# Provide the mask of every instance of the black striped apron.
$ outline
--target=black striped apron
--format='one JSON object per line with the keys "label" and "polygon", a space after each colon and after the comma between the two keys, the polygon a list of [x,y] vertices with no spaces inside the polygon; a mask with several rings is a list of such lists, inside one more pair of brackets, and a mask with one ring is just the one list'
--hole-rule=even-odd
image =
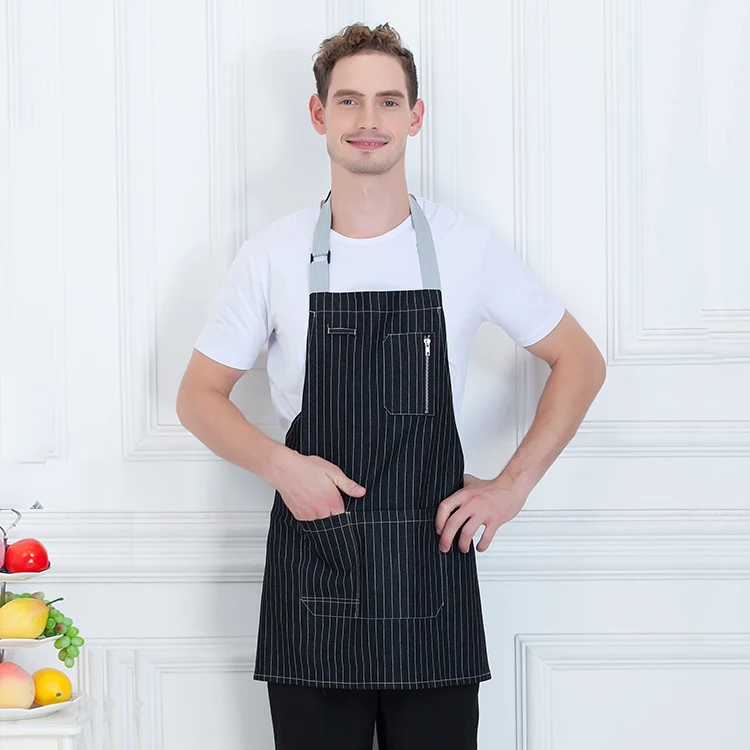
{"label": "black striped apron", "polygon": [[315,520],[297,520],[276,491],[270,517],[261,600],[254,679],[297,685],[352,688],[422,688],[466,684],[490,679],[473,541],[467,554],[458,549],[458,533],[449,552],[441,553],[434,522],[437,505],[463,486],[464,456],[455,421],[438,268],[429,223],[415,199],[409,195],[424,288],[414,290],[329,292],[331,205],[327,198],[315,230],[311,260],[306,366],[301,409],[286,433],[285,445],[305,455],[318,455],[332,462],[368,491],[361,498],[342,494],[346,511]]}

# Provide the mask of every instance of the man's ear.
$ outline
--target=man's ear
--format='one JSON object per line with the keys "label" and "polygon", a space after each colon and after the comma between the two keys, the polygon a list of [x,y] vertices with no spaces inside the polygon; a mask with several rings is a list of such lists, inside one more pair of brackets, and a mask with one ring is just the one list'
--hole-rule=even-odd
{"label": "man's ear", "polygon": [[422,128],[424,122],[425,110],[425,105],[422,99],[418,98],[412,111],[412,119],[409,131],[409,135],[414,136],[418,134]]}
{"label": "man's ear", "polygon": [[320,98],[317,94],[312,94],[309,103],[309,109],[312,123],[317,133],[322,135],[326,133],[325,116],[325,109]]}

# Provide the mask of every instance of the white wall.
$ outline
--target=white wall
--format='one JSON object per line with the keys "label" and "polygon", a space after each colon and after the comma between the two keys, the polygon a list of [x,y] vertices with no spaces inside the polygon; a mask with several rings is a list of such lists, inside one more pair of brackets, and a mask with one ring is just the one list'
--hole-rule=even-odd
{"label": "white wall", "polygon": [[[194,341],[240,242],[272,221],[326,196],[329,158],[306,113],[318,42],[352,21],[392,22],[415,53],[427,115],[424,130],[408,144],[409,190],[493,222],[594,338],[608,362],[608,379],[575,439],[479,560],[493,678],[480,689],[480,748],[630,749],[747,750],[750,734],[743,697],[748,692],[750,529],[750,255],[747,250],[750,148],[750,7],[742,0],[468,0],[262,3],[237,0],[5,0],[0,11],[0,321],[0,507],[46,506],[25,516],[20,529],[49,543],[54,568],[44,579],[44,592],[62,596],[88,642],[75,679],[103,704],[95,725],[96,750],[198,748],[272,748],[265,684],[251,679],[271,487],[213,456],[178,423],[175,394]],[[497,475],[528,428],[548,369],[494,327],[484,325],[476,336],[461,429],[470,473]],[[233,395],[252,422],[277,437],[262,356]]]}

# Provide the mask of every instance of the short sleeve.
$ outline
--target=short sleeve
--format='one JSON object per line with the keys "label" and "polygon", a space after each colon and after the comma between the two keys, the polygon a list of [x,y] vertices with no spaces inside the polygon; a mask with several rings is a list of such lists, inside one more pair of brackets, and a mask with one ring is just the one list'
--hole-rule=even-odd
{"label": "short sleeve", "polygon": [[269,328],[267,264],[260,258],[264,248],[256,238],[251,238],[242,244],[224,280],[212,310],[195,344],[196,349],[217,362],[238,369],[246,370],[252,367],[271,332]]}
{"label": "short sleeve", "polygon": [[483,280],[484,286],[482,320],[493,322],[503,328],[518,345],[524,347],[535,343],[552,331],[563,317],[565,309],[561,301],[550,290],[546,288],[514,249],[502,237],[491,231],[484,248]]}

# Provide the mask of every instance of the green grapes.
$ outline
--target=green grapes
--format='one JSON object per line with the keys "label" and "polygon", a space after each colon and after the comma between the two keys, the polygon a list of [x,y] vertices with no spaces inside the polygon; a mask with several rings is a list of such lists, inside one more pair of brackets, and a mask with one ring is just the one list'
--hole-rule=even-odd
{"label": "green grapes", "polygon": [[47,627],[44,633],[44,637],[50,637],[58,636],[53,645],[59,650],[58,659],[64,663],[67,668],[72,668],[75,663],[75,659],[80,653],[80,649],[86,641],[79,635],[79,629],[72,624],[73,620],[65,615],[54,607],[50,607],[50,617],[47,623]]}

